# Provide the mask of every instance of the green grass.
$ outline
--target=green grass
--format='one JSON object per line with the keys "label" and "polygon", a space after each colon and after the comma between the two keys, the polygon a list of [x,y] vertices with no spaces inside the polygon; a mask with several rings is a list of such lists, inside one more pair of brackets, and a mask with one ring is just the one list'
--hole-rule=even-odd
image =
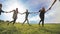
{"label": "green grass", "polygon": [[60,24],[45,24],[45,26],[44,27],[40,26],[37,25],[39,24],[30,24],[33,26],[30,26],[27,24],[22,25],[18,23],[15,23],[15,25],[9,24],[11,25],[7,26],[7,22],[3,22],[5,23],[0,23],[0,34],[60,34]]}

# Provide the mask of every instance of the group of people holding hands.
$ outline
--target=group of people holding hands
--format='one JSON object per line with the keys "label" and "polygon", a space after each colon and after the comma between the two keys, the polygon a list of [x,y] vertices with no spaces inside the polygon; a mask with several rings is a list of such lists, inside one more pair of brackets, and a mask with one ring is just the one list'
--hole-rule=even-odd
{"label": "group of people holding hands", "polygon": [[[2,8],[2,4],[0,4],[0,16],[2,12],[3,13],[9,13],[13,12],[13,18],[12,16],[13,20],[12,21],[7,24],[8,25],[10,25],[8,24],[13,22],[13,25],[16,21],[18,13],[19,14],[26,14],[25,17],[25,19],[23,23],[22,22],[22,26],[27,20],[28,25],[30,26],[28,18],[29,14],[33,13],[32,12],[28,12],[28,9],[26,9],[26,12],[22,13],[19,12],[17,7],[16,9],[15,9],[11,11],[7,12],[3,11]],[[33,12],[35,15],[35,13],[39,13],[39,16],[41,20],[39,22],[39,26],[41,21],[42,23],[43,28],[44,26],[44,17],[46,16],[44,16],[46,12],[50,10],[57,0],[55,0],[49,9],[46,10],[45,7],[41,7],[43,8],[41,9],[37,12]]]}

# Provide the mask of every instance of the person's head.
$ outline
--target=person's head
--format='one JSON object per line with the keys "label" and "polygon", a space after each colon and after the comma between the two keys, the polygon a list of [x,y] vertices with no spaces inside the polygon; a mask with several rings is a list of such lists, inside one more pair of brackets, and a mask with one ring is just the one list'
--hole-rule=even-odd
{"label": "person's head", "polygon": [[28,12],[28,9],[26,9],[26,12]]}
{"label": "person's head", "polygon": [[43,10],[45,10],[45,7],[42,7]]}
{"label": "person's head", "polygon": [[45,7],[42,7],[42,12],[45,12]]}
{"label": "person's head", "polygon": [[16,12],[18,13],[18,8],[16,8]]}
{"label": "person's head", "polygon": [[18,8],[16,8],[16,11],[18,11]]}
{"label": "person's head", "polygon": [[0,9],[2,9],[2,4],[0,4]]}

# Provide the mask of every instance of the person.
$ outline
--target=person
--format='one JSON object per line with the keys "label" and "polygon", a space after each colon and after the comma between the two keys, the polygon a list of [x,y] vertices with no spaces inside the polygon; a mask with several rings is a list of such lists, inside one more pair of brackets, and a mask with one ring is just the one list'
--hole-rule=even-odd
{"label": "person", "polygon": [[45,13],[51,9],[54,4],[55,4],[56,0],[55,0],[51,6],[48,10],[45,10],[45,6],[44,8],[43,6],[41,10],[39,10],[39,16],[41,20],[39,22],[39,26],[41,21],[42,23],[42,27],[44,27],[44,23]]}
{"label": "person", "polygon": [[[13,19],[10,23],[14,22],[13,23],[13,25],[14,25],[17,19],[17,16],[19,12],[18,13],[18,8],[15,9],[17,10],[13,10],[7,13],[9,13],[13,12],[13,18],[12,16]],[[9,23],[7,24],[8,26],[9,24]]]}
{"label": "person", "polygon": [[2,4],[0,4],[0,16],[2,12],[3,13],[8,13],[4,11],[2,9]]}
{"label": "person", "polygon": [[29,14],[28,9],[25,10],[27,11],[21,14],[26,14],[25,19],[25,20],[22,25],[27,21],[28,25],[31,26],[29,23],[28,16],[30,13]]}
{"label": "person", "polygon": [[39,26],[41,21],[42,22],[42,26],[44,26],[44,19],[45,15],[44,17],[45,13],[45,8],[43,7],[40,11],[39,9],[40,14],[39,12],[39,16],[41,20],[39,22]]}
{"label": "person", "polygon": [[[0,4],[0,15],[1,15],[1,13],[8,13],[2,10],[2,4]],[[1,19],[0,19],[1,20]],[[1,21],[0,21],[1,22]]]}

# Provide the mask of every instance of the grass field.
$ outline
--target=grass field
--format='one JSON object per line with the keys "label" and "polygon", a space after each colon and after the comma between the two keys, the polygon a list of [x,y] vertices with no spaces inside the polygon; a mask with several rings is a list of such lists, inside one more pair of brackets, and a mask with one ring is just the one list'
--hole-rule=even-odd
{"label": "grass field", "polygon": [[32,26],[27,25],[27,24],[22,25],[19,23],[14,24],[16,25],[9,24],[11,25],[7,26],[7,22],[0,22],[0,34],[60,34],[60,24],[45,24],[45,26],[43,27],[37,25],[39,24],[31,24]]}

